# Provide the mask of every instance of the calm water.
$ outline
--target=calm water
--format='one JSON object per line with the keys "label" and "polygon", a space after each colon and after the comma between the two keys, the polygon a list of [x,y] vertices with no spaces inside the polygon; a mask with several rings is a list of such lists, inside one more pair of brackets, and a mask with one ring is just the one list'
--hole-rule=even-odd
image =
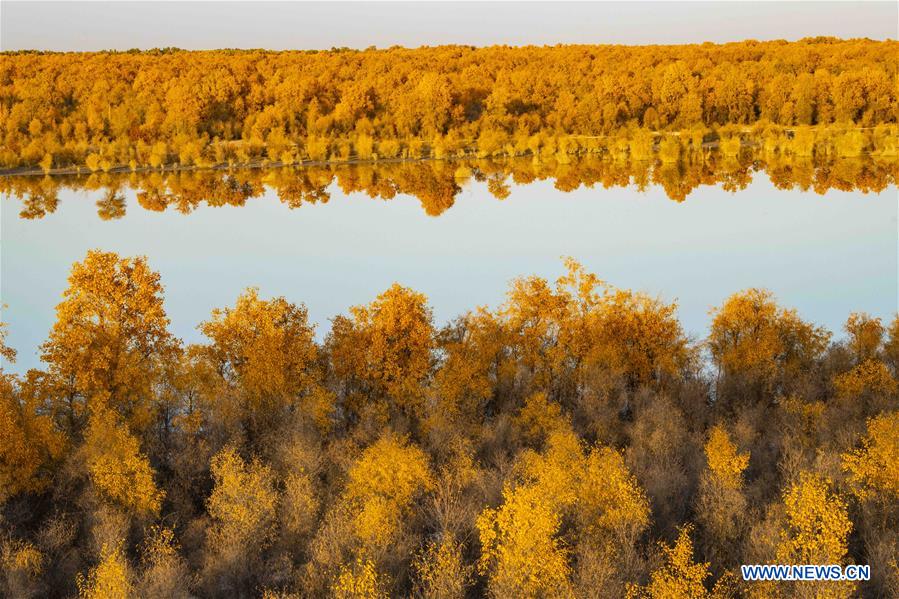
{"label": "calm water", "polygon": [[22,219],[23,199],[7,193],[2,200],[2,246],[0,294],[7,307],[1,319],[9,323],[8,344],[19,351],[19,361],[6,369],[19,372],[40,365],[37,349],[49,330],[71,263],[82,258],[90,247],[148,257],[152,267],[162,273],[172,331],[187,342],[201,340],[195,328],[215,307],[230,305],[245,286],[258,286],[263,296],[281,295],[306,304],[321,337],[328,331],[330,318],[355,304],[367,303],[395,280],[428,294],[438,325],[474,306],[501,304],[510,278],[534,273],[554,280],[562,271],[560,256],[570,255],[614,285],[647,291],[678,302],[681,322],[696,337],[706,334],[708,310],[734,291],[754,286],[772,289],[783,305],[797,307],[802,316],[838,332],[849,312],[862,310],[888,319],[897,309],[897,189],[892,183],[880,192],[783,190],[776,188],[765,174],[759,174],[735,194],[718,184],[696,187],[684,202],[674,202],[660,185],[580,188],[563,193],[549,179],[518,186],[509,179],[499,201],[489,180],[468,179],[455,190],[455,201],[438,216],[428,215],[419,199],[401,192],[388,202],[332,182],[323,186],[330,200],[291,209],[272,188],[260,187],[244,205],[211,206],[201,203],[185,214],[171,208],[161,211],[148,210],[132,188],[123,185],[113,202],[116,219],[99,219],[97,201],[111,197],[107,190],[59,189],[57,209],[41,218]]}

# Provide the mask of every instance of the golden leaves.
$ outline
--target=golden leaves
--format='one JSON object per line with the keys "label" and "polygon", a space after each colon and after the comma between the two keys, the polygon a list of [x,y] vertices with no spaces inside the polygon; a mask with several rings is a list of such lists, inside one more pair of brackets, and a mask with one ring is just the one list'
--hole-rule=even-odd
{"label": "golden leaves", "polygon": [[579,512],[588,532],[609,534],[620,543],[631,543],[636,539],[637,535],[649,526],[651,513],[649,501],[636,479],[627,468],[621,453],[611,447],[595,448],[588,456],[582,481],[578,492]]}
{"label": "golden leaves", "polygon": [[273,532],[279,496],[274,487],[274,477],[269,466],[256,461],[247,464],[233,448],[227,447],[213,457],[210,468],[214,483],[213,491],[207,501],[207,510],[214,523],[211,533],[214,544],[236,549],[243,544],[265,546]]}
{"label": "golden leaves", "polygon": [[45,557],[38,548],[31,543],[26,541],[14,541],[10,540],[2,543],[0,546],[0,565],[5,571],[21,573],[29,577],[35,577],[39,575],[45,566]]}
{"label": "golden leaves", "polygon": [[67,438],[56,427],[51,417],[42,411],[40,390],[29,380],[22,384],[0,371],[0,506],[9,498],[23,492],[33,492],[45,489],[50,483],[51,466],[65,451]]}
{"label": "golden leaves", "polygon": [[314,370],[317,348],[314,342],[314,327],[308,324],[306,307],[288,302],[282,297],[265,300],[259,298],[257,289],[249,288],[237,298],[235,308],[214,309],[211,319],[201,324],[198,329],[212,342],[201,350],[227,382],[237,387],[252,411],[277,413],[286,406],[298,401],[301,395],[309,393],[317,382]]}
{"label": "golden leaves", "polygon": [[713,356],[725,369],[758,371],[765,376],[769,375],[776,366],[774,359],[782,350],[777,328],[777,308],[769,291],[758,289],[751,289],[739,294],[732,295],[720,309],[714,309],[711,313],[713,317],[709,339],[709,345]]}
{"label": "golden leaves", "polygon": [[158,516],[164,494],[157,487],[154,481],[154,473],[145,455],[141,453],[138,439],[131,434],[125,425],[118,421],[115,413],[105,409],[97,409],[90,417],[82,450],[90,479],[101,495],[125,508],[129,512],[141,517]]}
{"label": "golden leaves", "polygon": [[672,546],[662,546],[665,563],[658,569],[652,573],[649,585],[643,588],[632,586],[628,588],[628,599],[644,598],[649,599],[678,599],[682,598],[701,599],[713,596],[705,589],[704,582],[710,575],[708,563],[697,563],[693,561],[693,544],[690,538],[692,526],[685,526],[680,529],[678,537]]}
{"label": "golden leaves", "polygon": [[485,509],[478,518],[477,523],[482,548],[479,569],[482,573],[489,573],[491,593],[495,596],[537,596],[560,597],[572,595],[569,579],[568,551],[557,537],[561,520],[559,511],[542,490],[532,484],[513,489],[505,489],[503,495],[504,503],[499,509]]}
{"label": "golden leaves", "polygon": [[382,599],[388,596],[382,589],[382,582],[372,561],[360,558],[350,565],[342,567],[335,582],[330,590],[336,599]]}
{"label": "golden leaves", "polygon": [[134,589],[131,570],[124,553],[121,545],[111,547],[104,545],[101,552],[101,562],[91,570],[87,577],[79,576],[77,581],[80,599],[130,599],[134,593]]}
{"label": "golden leaves", "polygon": [[860,448],[842,455],[842,469],[848,473],[853,492],[861,498],[880,497],[886,502],[895,501],[899,496],[899,411],[879,415],[868,420],[867,431]]}
{"label": "golden leaves", "polygon": [[848,317],[844,328],[850,337],[849,346],[855,358],[859,362],[875,358],[880,347],[884,331],[880,318],[875,318],[865,313],[853,313]]}
{"label": "golden leaves", "polygon": [[544,279],[537,277],[520,278],[512,282],[506,301],[497,314],[505,328],[511,352],[534,377],[537,388],[554,388],[562,378],[573,377],[576,381],[581,372],[570,373],[572,366],[579,368],[598,367],[620,376],[632,387],[657,382],[664,374],[674,374],[688,363],[691,355],[684,335],[676,316],[676,303],[668,304],[644,294],[614,288],[587,271],[577,262],[569,258],[565,262],[567,273],[559,278],[554,289]]}
{"label": "golden leaves", "polygon": [[710,431],[708,440],[704,447],[707,463],[715,482],[729,489],[738,489],[742,484],[741,477],[749,462],[749,453],[738,453],[726,430],[719,425],[715,425]]}
{"label": "golden leaves", "polygon": [[639,533],[648,526],[650,513],[649,502],[633,476],[627,469],[620,453],[608,447],[596,447],[586,455],[582,443],[571,430],[562,428],[549,433],[544,452],[526,451],[520,458],[513,481],[504,488],[502,506],[483,510],[477,521],[482,548],[479,570],[490,576],[490,589],[495,596],[571,596],[569,550],[559,536],[563,516],[573,512],[580,526],[580,534],[590,542],[616,549],[631,544]]}
{"label": "golden leaves", "polygon": [[[0,545],[4,573],[18,584],[38,584],[69,549],[82,550],[82,527],[91,526],[96,545],[120,537],[124,526],[163,519],[146,533],[139,576],[132,575],[127,559],[139,545],[108,544],[78,588],[85,597],[160,594],[167,588],[211,594],[268,588],[270,596],[287,596],[308,584],[315,596],[379,597],[408,591],[447,598],[469,592],[474,563],[484,577],[476,588],[497,596],[567,597],[597,588],[613,596],[637,579],[649,582],[628,592],[647,597],[705,597],[710,566],[695,558],[690,528],[683,528],[674,543],[643,561],[649,531],[674,530],[685,516],[660,503],[680,490],[698,524],[697,551],[720,572],[747,556],[793,563],[839,563],[891,549],[877,510],[895,504],[899,439],[890,340],[884,346],[876,319],[856,314],[849,322],[851,361],[842,343],[823,353],[828,336],[758,289],[735,295],[716,312],[709,344],[727,376],[753,374],[781,384],[793,373],[814,375],[816,381],[770,406],[710,414],[702,394],[710,379],[689,369],[695,349],[682,334],[673,304],[610,286],[571,259],[555,285],[537,276],[516,280],[500,309],[479,308],[435,333],[425,296],[397,285],[334,323],[333,334],[320,352],[304,309],[281,298],[264,300],[252,289],[201,326],[210,343],[180,352],[166,330],[158,277],[141,261],[94,252],[76,268],[45,352],[53,358],[50,374],[34,371],[22,378],[0,374],[0,485],[27,500],[52,501],[75,485],[84,493],[70,504],[99,510],[76,518],[37,524],[33,543],[19,540],[18,529]],[[593,377],[613,380],[634,411],[633,424],[581,411]],[[810,464],[820,472],[834,472],[840,461],[846,476],[837,480],[857,496],[859,543],[847,551],[851,523],[847,505],[822,474],[788,475]],[[856,403],[875,414],[871,394],[883,395],[886,411],[873,417],[855,450],[845,446],[860,424]],[[765,460],[779,459],[789,477],[780,504],[777,474],[764,473]],[[66,438],[56,430],[68,426],[84,445],[63,461]],[[751,440],[759,450],[752,478],[745,481],[750,455],[736,443]],[[382,410],[384,428],[376,429],[353,409]],[[277,416],[263,434],[248,420],[266,410]],[[213,489],[187,488],[206,478],[206,456],[218,450],[209,466]],[[842,369],[833,381],[838,400],[828,397],[827,378]],[[185,531],[183,559],[173,531]],[[692,467],[702,447],[708,468]],[[616,445],[587,444],[593,435]],[[589,429],[600,418],[608,430]],[[832,585],[838,595],[852,585]]]}
{"label": "golden leaves", "polygon": [[[826,126],[836,121],[864,128],[895,123],[894,70],[888,58],[895,53],[895,41],[835,40],[830,45],[750,41],[719,46],[585,46],[464,48],[460,46],[358,51],[349,70],[343,52],[241,52],[229,51],[66,54],[21,53],[5,56],[4,94],[10,99],[0,131],[5,143],[0,152],[0,165],[51,168],[79,166],[97,172],[128,164],[142,168],[241,163],[437,157],[474,152],[484,157],[527,151],[566,164],[582,138],[604,137],[633,129],[636,122],[651,130],[725,129],[730,125]],[[863,129],[838,133],[834,141],[837,155],[856,156],[871,149]],[[814,145],[801,130],[794,139],[797,153],[812,154]],[[671,160],[680,150],[679,139],[664,140],[662,158]],[[647,143],[636,140],[629,150],[636,159],[648,157]],[[739,153],[740,141],[736,136],[724,140],[725,153]]]}
{"label": "golden leaves", "polygon": [[90,250],[82,262],[73,265],[63,300],[56,308],[57,316],[48,340],[42,345],[42,359],[49,364],[50,373],[72,386],[71,393],[81,397],[85,404],[98,404],[117,411],[137,431],[149,425],[154,385],[161,379],[167,361],[176,355],[179,346],[167,329],[169,322],[163,307],[163,290],[158,273],[151,270],[144,258],[120,258],[115,253]]}
{"label": "golden leaves", "polygon": [[351,318],[341,317],[335,318],[327,343],[337,375],[359,382],[361,387],[376,398],[389,396],[402,411],[411,412],[420,403],[423,384],[430,371],[434,338],[431,312],[424,295],[394,283],[390,288],[381,294],[370,305],[351,307]]}
{"label": "golden leaves", "polygon": [[849,519],[846,503],[832,491],[832,482],[825,477],[817,474],[804,472],[784,493],[784,501],[787,523],[781,542],[777,549],[777,558],[780,564],[832,564],[841,563],[847,551],[846,541],[853,524]]}
{"label": "golden leaves", "polygon": [[834,377],[833,382],[837,397],[842,398],[857,398],[865,394],[888,396],[897,392],[897,382],[892,376],[886,364],[877,359],[868,359],[858,365],[851,370]]}
{"label": "golden leaves", "polygon": [[16,351],[5,344],[5,340],[7,333],[6,327],[8,326],[7,323],[0,322],[0,357],[10,362],[14,362],[16,357]]}
{"label": "golden leaves", "polygon": [[522,429],[526,436],[539,441],[557,430],[568,429],[570,425],[567,418],[563,416],[561,406],[556,402],[550,401],[545,393],[539,392],[530,395],[514,421],[518,427]]}
{"label": "golden leaves", "polygon": [[422,450],[400,438],[387,434],[366,449],[350,469],[344,496],[354,513],[354,526],[356,534],[366,547],[377,549],[385,548],[399,529],[398,525],[416,497],[433,486],[433,482],[427,456]]}
{"label": "golden leaves", "polygon": [[783,309],[778,306],[772,293],[768,290],[752,288],[732,295],[721,306],[710,311],[713,318],[707,343],[713,359],[725,375],[744,377],[756,386],[757,392],[771,392],[776,381],[782,381],[806,367],[825,350],[831,335],[824,329],[802,321],[794,310]]}
{"label": "golden leaves", "polygon": [[473,568],[466,564],[463,553],[464,545],[460,543],[450,534],[446,534],[438,541],[430,541],[413,562],[417,575],[417,585],[422,596],[431,599],[454,599],[464,597],[471,582]]}

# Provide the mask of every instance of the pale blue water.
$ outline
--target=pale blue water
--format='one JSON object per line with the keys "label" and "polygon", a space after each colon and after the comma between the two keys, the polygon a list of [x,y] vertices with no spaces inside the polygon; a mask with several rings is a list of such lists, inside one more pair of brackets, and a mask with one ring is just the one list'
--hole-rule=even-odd
{"label": "pale blue water", "polygon": [[7,197],[2,199],[0,295],[7,306],[1,318],[9,324],[8,344],[19,351],[18,363],[3,367],[16,372],[40,366],[37,349],[49,330],[71,264],[92,248],[148,257],[152,267],[162,273],[172,332],[189,343],[202,339],[195,328],[216,307],[230,305],[245,286],[258,286],[263,296],[282,295],[295,302],[305,302],[322,338],[333,316],[355,304],[367,303],[396,280],[428,295],[438,325],[478,305],[498,306],[511,278],[535,273],[553,280],[562,273],[561,256],[570,254],[613,285],[643,290],[679,302],[679,315],[686,330],[700,337],[707,331],[709,309],[737,290],[755,286],[772,289],[783,305],[797,308],[801,316],[838,332],[850,311],[865,311],[888,320],[897,309],[897,190],[893,186],[879,194],[833,191],[823,194],[778,190],[761,174],[744,190],[735,194],[713,187],[699,187],[681,205],[668,199],[660,188],[581,189],[563,194],[548,181],[512,187],[512,196],[500,202],[489,195],[483,183],[469,183],[449,210],[439,217],[427,216],[416,199],[402,195],[390,201],[373,200],[362,194],[346,195],[332,184],[330,203],[291,210],[270,193],[241,207],[200,207],[190,215],[145,211],[127,191],[128,213],[123,219],[103,222],[97,217],[95,202],[102,192],[61,192],[59,210],[39,220],[20,220],[21,201]]}

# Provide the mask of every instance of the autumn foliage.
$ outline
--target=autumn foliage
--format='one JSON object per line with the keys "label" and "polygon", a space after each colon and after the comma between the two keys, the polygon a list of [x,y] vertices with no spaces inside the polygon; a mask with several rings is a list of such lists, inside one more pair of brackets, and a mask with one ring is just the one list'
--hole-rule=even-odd
{"label": "autumn foliage", "polygon": [[[426,296],[398,284],[334,320],[330,330],[318,337],[303,305],[250,288],[198,326],[204,340],[187,346],[170,333],[160,277],[145,259],[92,250],[74,266],[42,354],[45,367],[19,375],[0,372],[0,591],[4,596],[163,597],[615,597],[893,597],[899,590],[895,561],[899,524],[897,325],[862,314],[850,315],[842,338],[806,321],[763,289],[739,291],[713,310],[707,339],[689,339],[678,322],[675,303],[611,285],[569,258],[556,282],[533,276],[513,280],[503,305],[473,310],[446,324],[435,323]],[[745,583],[738,577],[740,563],[871,564],[871,582],[814,585]],[[0,344],[6,362],[16,353]]]}
{"label": "autumn foliage", "polygon": [[[728,126],[743,127],[761,123],[792,129],[827,126],[836,123],[854,129],[839,133],[841,154],[857,156],[865,150],[865,136],[855,128],[896,124],[898,116],[896,42],[812,37],[795,42],[776,41],[670,46],[440,47],[278,52],[225,50],[196,52],[167,49],[145,51],[85,53],[14,52],[0,54],[0,166],[29,167],[44,172],[74,166],[97,173],[119,168],[199,167],[256,162],[285,163],[430,157],[442,159],[468,153],[481,157],[522,154],[563,156],[624,130],[681,131],[702,143],[704,133]],[[605,143],[611,153],[647,154],[645,136]],[[727,154],[738,153],[740,138],[724,128],[719,137]],[[799,152],[809,152],[815,133],[802,129],[792,138]],[[668,138],[659,147],[664,160],[675,160],[683,148]]]}

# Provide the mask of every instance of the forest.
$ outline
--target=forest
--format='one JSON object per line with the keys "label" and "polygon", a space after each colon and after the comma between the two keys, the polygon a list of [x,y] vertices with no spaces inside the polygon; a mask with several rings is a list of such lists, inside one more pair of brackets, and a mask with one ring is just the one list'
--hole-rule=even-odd
{"label": "forest", "polygon": [[[0,377],[0,595],[12,597],[223,597],[454,598],[569,597],[690,598],[895,597],[899,592],[899,315],[889,323],[863,313],[848,314],[843,331],[831,332],[805,320],[763,288],[738,291],[710,311],[707,338],[688,337],[678,320],[676,303],[614,286],[567,258],[556,282],[529,275],[512,281],[501,306],[477,308],[438,326],[424,295],[398,284],[331,320],[329,330],[317,332],[304,305],[250,288],[197,326],[205,341],[187,345],[170,333],[161,278],[146,259],[93,250],[73,266],[52,327],[39,351],[44,368]],[[748,583],[738,575],[743,563],[870,564],[871,580],[864,582]],[[4,360],[13,364],[17,352],[0,342]]]}
{"label": "forest", "polygon": [[791,138],[794,128],[825,133],[833,129],[857,155],[859,131],[875,129],[895,152],[896,125],[899,120],[899,42],[821,37],[801,40],[665,46],[561,45],[551,47],[461,46],[315,51],[184,51],[172,48],[127,52],[61,53],[26,51],[0,53],[0,169],[34,172],[108,171],[114,169],[204,168],[216,165],[280,164],[433,158],[562,155],[592,150],[621,151],[620,139],[675,132],[698,143],[738,143],[747,128],[772,129]]}

